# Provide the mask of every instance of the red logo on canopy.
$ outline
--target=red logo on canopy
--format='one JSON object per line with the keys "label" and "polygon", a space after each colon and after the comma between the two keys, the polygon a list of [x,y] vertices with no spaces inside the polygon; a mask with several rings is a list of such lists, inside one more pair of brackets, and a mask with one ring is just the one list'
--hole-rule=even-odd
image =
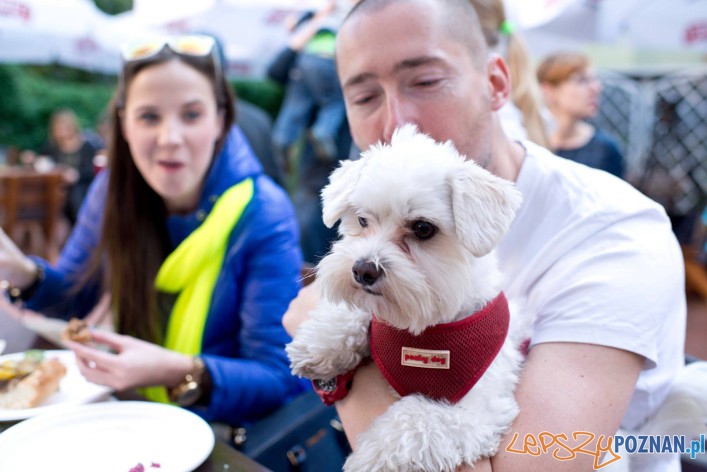
{"label": "red logo on canopy", "polygon": [[25,21],[29,21],[31,18],[31,9],[26,3],[18,1],[12,0],[0,0],[0,16],[12,17],[16,17],[20,18]]}
{"label": "red logo on canopy", "polygon": [[707,40],[707,22],[702,22],[690,26],[686,29],[685,34],[685,42],[689,44]]}

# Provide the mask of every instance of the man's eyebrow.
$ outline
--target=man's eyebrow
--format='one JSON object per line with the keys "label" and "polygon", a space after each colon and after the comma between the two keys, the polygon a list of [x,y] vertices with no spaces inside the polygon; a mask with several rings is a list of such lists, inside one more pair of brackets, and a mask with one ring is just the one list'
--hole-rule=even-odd
{"label": "man's eyebrow", "polygon": [[404,60],[397,64],[396,64],[392,71],[396,73],[408,69],[412,69],[423,66],[433,64],[442,64],[443,62],[441,58],[433,56],[421,56]]}
{"label": "man's eyebrow", "polygon": [[[441,64],[444,62],[441,58],[433,56],[422,56],[404,60],[394,66],[393,73],[398,73],[402,71],[412,69],[423,66],[433,64]],[[368,72],[357,74],[345,81],[342,88],[347,88],[353,86],[358,85],[376,77],[376,74]]]}
{"label": "man's eyebrow", "polygon": [[376,77],[376,75],[367,71],[366,73],[361,73],[354,76],[345,81],[342,88],[346,88],[364,83],[365,82]]}

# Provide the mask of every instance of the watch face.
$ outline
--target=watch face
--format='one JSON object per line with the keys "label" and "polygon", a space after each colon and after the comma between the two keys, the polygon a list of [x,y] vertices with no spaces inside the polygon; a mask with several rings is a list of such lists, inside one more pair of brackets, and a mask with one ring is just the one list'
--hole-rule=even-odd
{"label": "watch face", "polygon": [[323,392],[330,393],[336,390],[337,384],[336,378],[328,380],[315,379],[316,388],[323,391]]}
{"label": "watch face", "polygon": [[195,382],[191,382],[186,385],[183,391],[178,394],[176,403],[182,406],[190,406],[194,404],[198,400],[201,395],[201,389],[200,385]]}

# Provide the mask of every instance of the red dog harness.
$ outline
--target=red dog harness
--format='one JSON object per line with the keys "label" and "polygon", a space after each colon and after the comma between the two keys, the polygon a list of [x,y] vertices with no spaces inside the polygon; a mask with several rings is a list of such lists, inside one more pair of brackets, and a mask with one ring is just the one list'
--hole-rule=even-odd
{"label": "red dog harness", "polygon": [[395,390],[402,396],[418,393],[437,400],[445,399],[455,404],[468,393],[485,372],[502,347],[508,331],[509,321],[509,312],[506,296],[502,292],[481,310],[460,321],[432,326],[415,337],[407,331],[395,328],[373,317],[370,333],[370,344],[372,356],[384,376]]}

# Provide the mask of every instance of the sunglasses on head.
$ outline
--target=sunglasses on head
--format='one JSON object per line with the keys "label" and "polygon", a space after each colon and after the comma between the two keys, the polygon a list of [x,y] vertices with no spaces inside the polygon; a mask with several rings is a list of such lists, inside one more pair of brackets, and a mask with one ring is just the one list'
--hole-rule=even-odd
{"label": "sunglasses on head", "polygon": [[155,56],[159,53],[166,47],[176,54],[185,57],[211,57],[213,62],[216,82],[220,87],[223,72],[219,54],[218,54],[216,41],[213,37],[205,35],[194,34],[192,35],[186,35],[138,41],[134,41],[126,44],[121,48],[121,56],[124,63],[147,60]]}
{"label": "sunglasses on head", "polygon": [[182,36],[136,41],[125,44],[121,49],[121,53],[123,61],[127,62],[147,59],[157,54],[167,46],[175,53],[187,56],[202,57],[208,56],[214,52],[216,48],[216,43],[214,38],[204,35],[186,35]]}

